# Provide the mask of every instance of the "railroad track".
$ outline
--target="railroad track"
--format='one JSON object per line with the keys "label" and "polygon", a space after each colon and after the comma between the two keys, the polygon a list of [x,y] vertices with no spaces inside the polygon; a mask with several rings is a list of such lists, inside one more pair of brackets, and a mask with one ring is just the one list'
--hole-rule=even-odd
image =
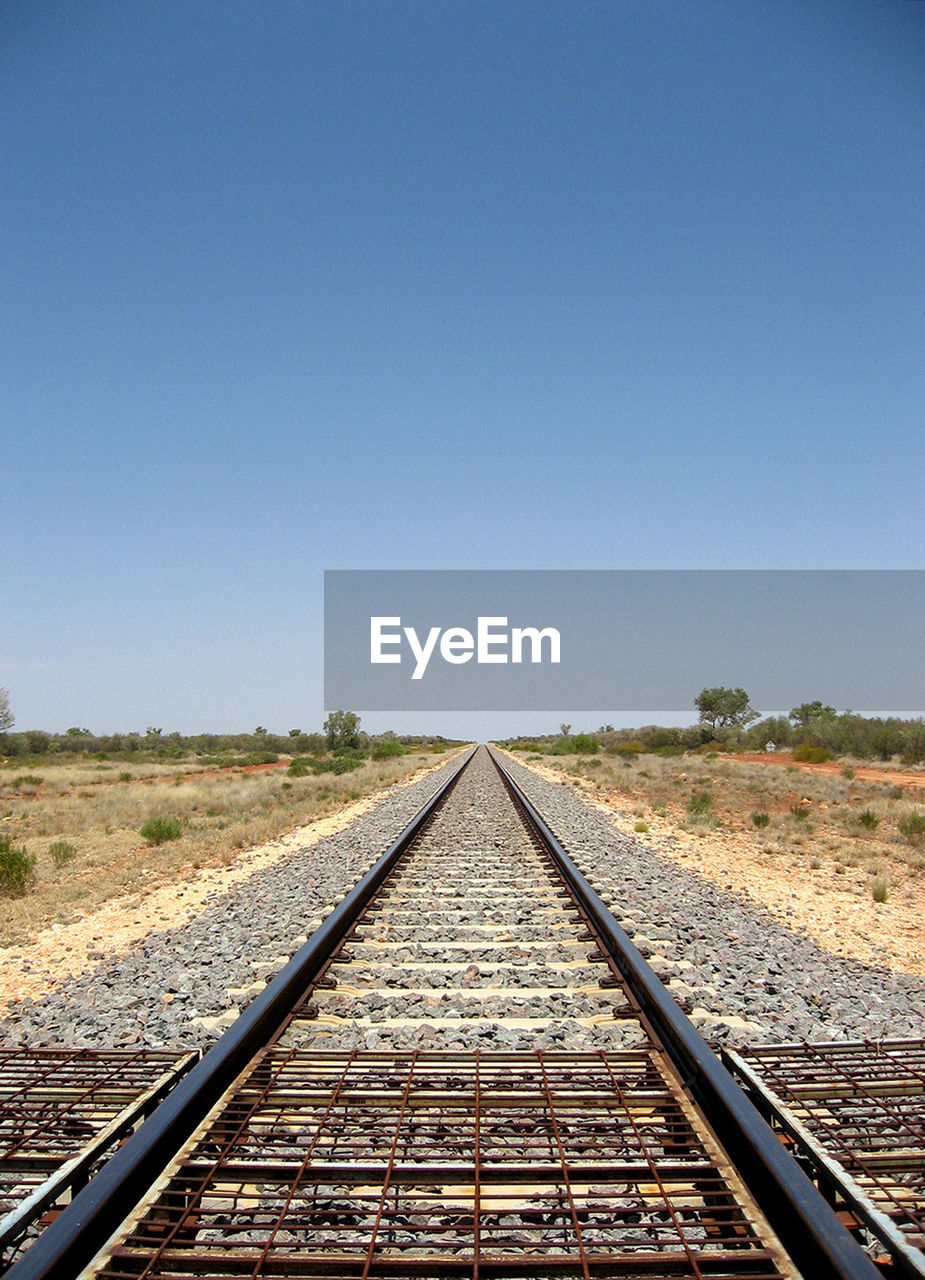
{"label": "railroad track", "polygon": [[496,758],[481,747],[470,756],[276,978],[11,1268],[10,1280],[68,1277],[292,1276],[651,1277],[877,1277],[878,1271],[707,1046]]}

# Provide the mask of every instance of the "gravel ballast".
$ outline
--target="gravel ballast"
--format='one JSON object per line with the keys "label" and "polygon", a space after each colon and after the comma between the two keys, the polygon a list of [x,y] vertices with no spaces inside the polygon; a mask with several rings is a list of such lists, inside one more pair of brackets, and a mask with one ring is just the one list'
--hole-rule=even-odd
{"label": "gravel ballast", "polygon": [[[643,841],[618,832],[608,817],[565,786],[548,782],[523,765],[504,762],[653,967],[667,978],[673,995],[693,1007],[692,1020],[711,1042],[732,1044],[811,1040],[869,1039],[921,1035],[925,1021],[925,981],[834,957],[801,933],[787,929],[750,900],[723,891],[665,859]],[[346,829],[288,857],[211,899],[203,913],[179,928],[151,933],[123,957],[101,961],[94,970],[61,984],[47,998],[13,1004],[0,1028],[0,1044],[189,1048],[212,1042],[252,999],[401,830],[457,764],[455,760],[411,786],[388,791],[377,806]],[[480,951],[478,926],[461,897],[439,904],[466,942],[465,970],[409,984],[401,965],[415,955],[413,940],[392,952],[396,999],[404,986],[432,986],[442,1014],[456,1019],[471,1007],[479,986],[512,985],[507,957]],[[551,1042],[562,1048],[589,1047],[575,1020],[589,1010],[563,988],[549,1007],[555,1022]],[[407,1033],[409,1042],[443,1049],[447,1035],[439,1027]],[[534,985],[557,986],[562,974],[531,959]],[[374,996],[366,1009],[376,1022],[392,1000]],[[429,995],[408,991],[409,999],[427,1002]],[[371,1038],[366,1030],[354,1042],[365,1045]],[[497,1048],[515,1047],[503,1038]]]}
{"label": "gravel ballast", "polygon": [[410,786],[390,788],[374,808],[341,832],[331,835],[238,883],[232,890],[214,893],[203,912],[181,927],[150,933],[122,957],[105,959],[82,976],[64,981],[47,997],[12,1004],[0,1026],[0,1044],[114,1048],[137,1044],[161,1048],[189,1048],[208,1044],[219,1036],[307,938],[459,764],[456,758]]}
{"label": "gravel ballast", "polygon": [[548,781],[507,756],[503,762],[632,939],[658,968],[662,957],[682,966],[670,988],[694,1001],[693,1021],[709,1041],[731,1044],[920,1037],[925,1029],[925,980],[832,955],[802,933],[787,928],[747,897],[724,891],[662,857],[644,841],[619,832],[606,814],[586,803],[572,788]]}

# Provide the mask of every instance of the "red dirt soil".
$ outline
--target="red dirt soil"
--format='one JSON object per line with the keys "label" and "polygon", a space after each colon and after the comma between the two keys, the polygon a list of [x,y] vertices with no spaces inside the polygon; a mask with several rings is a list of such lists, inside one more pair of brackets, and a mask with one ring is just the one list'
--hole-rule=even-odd
{"label": "red dirt soil", "polygon": [[[793,767],[806,771],[832,775],[841,773],[844,764],[837,761],[830,761],[819,763],[796,762],[791,753],[777,752],[737,753],[728,756],[732,760],[769,765]],[[855,766],[855,776],[861,780],[921,788],[925,787],[925,772],[920,771],[860,766]]]}

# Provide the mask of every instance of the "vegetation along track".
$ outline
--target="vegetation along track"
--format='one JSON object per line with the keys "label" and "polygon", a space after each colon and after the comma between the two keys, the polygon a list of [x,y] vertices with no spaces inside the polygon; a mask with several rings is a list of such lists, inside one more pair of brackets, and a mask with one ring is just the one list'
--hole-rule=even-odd
{"label": "vegetation along track", "polygon": [[[712,1053],[501,766],[481,747],[461,767],[275,979],[9,1272],[10,1280],[87,1276],[568,1277],[873,1277],[879,1274]],[[377,1027],[376,1048],[357,1049],[356,1024]],[[425,1024],[434,1038],[421,1047]]]}

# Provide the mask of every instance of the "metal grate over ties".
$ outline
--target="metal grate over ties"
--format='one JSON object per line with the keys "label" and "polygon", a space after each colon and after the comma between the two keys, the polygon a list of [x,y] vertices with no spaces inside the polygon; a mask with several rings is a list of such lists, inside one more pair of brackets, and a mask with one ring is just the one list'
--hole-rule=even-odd
{"label": "metal grate over ties", "polygon": [[925,1276],[925,1039],[897,1040],[875,1042],[777,1045],[726,1051],[726,1058],[776,1129],[783,1132],[835,1208],[860,1230],[869,1248],[884,1247],[898,1275]]}
{"label": "metal grate over ties", "polygon": [[[849,1170],[861,1174],[876,1190],[878,1199],[888,1205],[890,1215],[925,1236],[925,1210],[895,1178],[907,1163],[910,1171],[924,1166],[925,1124],[920,1110],[915,1117],[908,1107],[908,1093],[898,1092],[891,1103],[890,1089],[912,1077],[925,1085],[925,1072],[914,1064],[911,1052],[892,1054],[889,1044],[868,1043],[866,1055],[834,1051],[825,1046],[807,1044],[803,1049],[804,1061],[819,1061],[827,1070],[825,1074],[807,1069],[797,1075],[798,1058],[781,1056],[775,1066],[770,1056],[760,1058],[761,1072],[779,1096],[804,1115],[815,1133]],[[911,1155],[905,1160],[901,1152],[906,1144]],[[899,1141],[902,1134],[908,1135],[908,1144]],[[907,1109],[899,1109],[904,1100]]]}
{"label": "metal grate over ties", "polygon": [[[82,1113],[87,1103],[94,1102],[99,1091],[111,1082],[118,1086],[121,1077],[131,1080],[134,1066],[145,1063],[148,1056],[144,1051],[135,1051],[110,1065],[103,1054],[97,1058],[88,1050],[48,1051],[39,1067],[39,1055],[30,1050],[15,1050],[0,1059],[0,1074],[22,1062],[26,1064],[25,1072],[10,1091],[2,1087],[2,1110],[0,1114],[0,1153],[4,1159],[12,1159],[26,1146],[32,1146],[47,1136],[57,1140],[62,1133],[93,1132]],[[97,1061],[102,1064],[99,1072],[90,1074],[84,1067]],[[48,1087],[48,1096],[43,1105],[40,1101],[44,1087]]]}
{"label": "metal grate over ties", "polygon": [[590,1280],[588,1261],[584,1246],[579,1218],[571,1186],[566,1155],[562,1140],[551,1091],[543,1051],[537,1051],[537,1060],[541,1071],[546,1105],[550,1122],[555,1140],[562,1172],[563,1185],[565,1187],[572,1224],[576,1239],[584,1280]]}
{"label": "metal grate over ties", "polygon": [[[867,1100],[880,1116],[881,1132],[888,1131],[895,1140],[902,1133],[907,1133],[913,1141],[909,1145],[920,1151],[925,1144],[925,1127],[920,1114],[918,1123],[913,1123],[910,1116],[887,1102],[886,1098],[876,1093],[856,1074],[845,1070],[831,1055],[814,1046],[809,1047],[829,1068],[835,1078],[844,1080],[852,1092]],[[925,1213],[905,1198],[899,1198],[895,1189],[879,1175],[874,1158],[876,1151],[872,1146],[869,1155],[835,1130],[831,1135],[831,1141],[850,1161],[877,1185],[882,1195],[892,1204],[894,1212],[914,1226],[918,1232],[925,1233]],[[903,1061],[903,1070],[925,1080],[921,1073],[912,1071],[910,1063]],[[851,1125],[847,1128],[851,1138],[856,1137],[855,1126]]]}
{"label": "metal grate over ties", "polygon": [[415,1050],[412,1055],[407,1077],[405,1083],[386,1170],[380,1199],[362,1274],[362,1280],[367,1280],[374,1257],[376,1241],[384,1211],[391,1181],[394,1173],[397,1150],[409,1098],[419,1051]]}
{"label": "metal grate over ties", "polygon": [[[30,1139],[34,1141],[42,1136],[46,1121],[61,1130],[66,1129],[66,1116],[74,1110],[94,1091],[92,1085],[67,1105],[49,1099],[44,1108],[34,1104],[27,1111],[21,1104],[28,1101],[29,1094],[38,1095],[42,1087],[77,1059],[79,1053],[65,1051],[60,1058],[48,1061],[44,1069],[34,1070],[29,1076],[23,1076],[19,1087],[4,1093],[2,1114],[0,1118],[0,1130],[2,1146],[0,1153],[4,1159],[12,1159],[19,1153]],[[3,1067],[25,1057],[19,1050],[3,1057]]]}
{"label": "metal grate over ties", "polygon": [[251,1273],[252,1280],[257,1280],[273,1247],[282,1225],[290,1210],[294,1198],[302,1182],[328,1120],[340,1100],[343,1088],[356,1054],[351,1053],[348,1058],[326,1108],[318,1123],[302,1162],[289,1190],[262,1252]]}
{"label": "metal grate over ties", "polygon": [[[245,1111],[243,1117],[219,1145],[219,1150],[212,1163],[199,1178],[195,1189],[180,1187],[178,1198],[183,1204],[172,1227],[164,1230],[163,1239],[151,1255],[143,1271],[139,1272],[139,1280],[144,1280],[151,1275],[163,1256],[183,1233],[188,1231],[214,1177],[218,1174],[233,1148],[241,1144],[248,1128],[287,1065],[292,1056],[291,1052],[279,1061],[275,1071],[268,1072],[266,1082]],[[249,1069],[248,1084],[258,1072],[261,1066],[259,1062],[256,1070]],[[169,1199],[165,1206],[169,1217],[172,1212]],[[269,1060],[266,1054],[260,1063]]]}
{"label": "metal grate over ties", "polygon": [[619,1100],[625,1117],[629,1123],[644,1159],[652,1175],[653,1181],[657,1187],[690,1264],[693,1276],[698,1280],[703,1280],[703,1275],[665,1186],[655,1161],[652,1157],[647,1143],[633,1115],[626,1096],[604,1054],[600,1058],[610,1079],[613,1089]]}
{"label": "metal grate over ties", "polygon": [[0,1268],[22,1256],[46,1226],[85,1184],[123,1137],[132,1132],[196,1062],[199,1054],[149,1050],[35,1049],[20,1048],[0,1054]]}

